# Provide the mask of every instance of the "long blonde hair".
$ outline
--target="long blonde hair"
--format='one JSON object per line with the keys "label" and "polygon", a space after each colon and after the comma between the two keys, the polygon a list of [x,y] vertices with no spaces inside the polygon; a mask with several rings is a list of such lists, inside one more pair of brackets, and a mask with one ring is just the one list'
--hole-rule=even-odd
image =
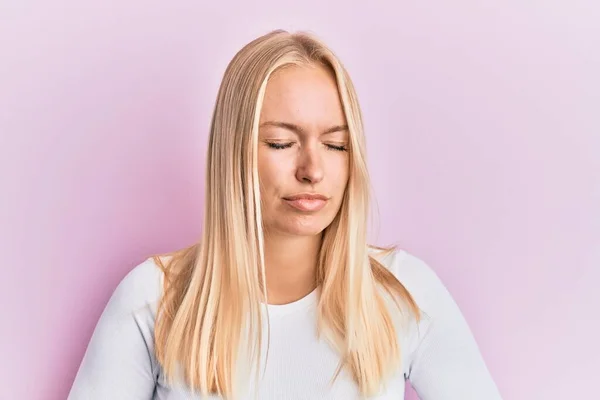
{"label": "long blonde hair", "polygon": [[264,240],[257,167],[257,144],[259,117],[268,79],[279,68],[291,65],[318,65],[330,69],[335,76],[349,131],[350,173],[341,208],[331,224],[324,230],[316,277],[320,290],[318,309],[318,332],[340,353],[341,361],[334,378],[346,367],[364,395],[374,394],[401,362],[394,310],[386,299],[391,297],[400,313],[420,318],[419,309],[406,289],[385,266],[370,255],[366,236],[369,202],[369,180],[366,164],[362,117],[355,89],[347,72],[339,60],[325,44],[311,33],[275,30],[250,42],[237,53],[226,69],[218,94],[211,125],[207,160],[206,193],[202,236],[200,242],[163,258],[155,255],[154,260],[164,271],[164,284],[155,327],[155,352],[167,381],[173,383],[181,374],[186,385],[205,396],[210,394],[235,399],[242,373],[236,367],[242,357],[258,365],[263,336],[261,307],[267,300],[263,245]]}

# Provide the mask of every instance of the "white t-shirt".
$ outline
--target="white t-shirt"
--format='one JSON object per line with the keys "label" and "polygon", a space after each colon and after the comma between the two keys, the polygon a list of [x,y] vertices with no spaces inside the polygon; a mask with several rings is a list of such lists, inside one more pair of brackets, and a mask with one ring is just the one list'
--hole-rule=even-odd
{"label": "white t-shirt", "polygon": [[[398,250],[387,256],[378,258],[405,286],[423,312],[422,321],[399,331],[402,367],[377,396],[370,398],[376,400],[404,400],[405,380],[409,380],[422,400],[494,400],[502,398],[482,358],[475,340],[463,316],[450,294],[434,272],[424,261],[403,250]],[[133,269],[119,284],[109,301],[96,327],[67,400],[184,400],[201,399],[200,395],[193,395],[186,387],[171,387],[166,384],[154,352],[154,327],[157,303],[162,289],[162,272],[151,258]],[[340,361],[338,354],[323,340],[316,337],[316,306],[319,294],[317,289],[300,300],[284,305],[268,305],[270,328],[269,356],[258,388],[258,400],[352,400],[360,398],[357,386],[346,372],[340,373],[333,385],[329,384]],[[256,392],[250,388],[247,400]]]}

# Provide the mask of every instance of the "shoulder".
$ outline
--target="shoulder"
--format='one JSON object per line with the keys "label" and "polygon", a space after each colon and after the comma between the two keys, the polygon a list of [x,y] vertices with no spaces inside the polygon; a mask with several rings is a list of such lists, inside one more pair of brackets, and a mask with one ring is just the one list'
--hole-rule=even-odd
{"label": "shoulder", "polygon": [[446,287],[432,267],[423,259],[405,250],[396,250],[391,253],[382,257],[378,260],[389,269],[405,288],[412,297],[420,311],[419,322],[411,320],[402,331],[402,339],[408,350],[405,354],[406,367],[410,366],[415,351],[420,345],[432,330],[432,326],[438,327],[433,334],[429,334],[430,340],[436,341],[437,335],[451,334],[460,331],[454,336],[463,338],[468,336],[468,328],[464,328],[466,324],[457,304]]}
{"label": "shoulder", "polygon": [[162,292],[163,274],[162,270],[152,258],[149,258],[136,265],[123,277],[114,290],[106,309],[107,313],[133,313],[150,310],[154,313]]}
{"label": "shoulder", "polygon": [[389,253],[379,256],[375,252],[374,255],[402,284],[414,299],[418,307],[427,314],[434,313],[449,298],[449,294],[444,284],[430,264],[422,258],[406,250],[401,249],[397,249]]}

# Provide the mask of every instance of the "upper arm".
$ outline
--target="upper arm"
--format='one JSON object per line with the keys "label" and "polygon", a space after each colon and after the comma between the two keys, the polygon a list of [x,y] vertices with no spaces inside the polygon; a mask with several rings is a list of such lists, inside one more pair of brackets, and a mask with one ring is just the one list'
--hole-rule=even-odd
{"label": "upper arm", "polygon": [[412,344],[408,378],[421,400],[455,400],[482,399],[491,400],[502,399],[483,359],[475,339],[460,309],[447,289],[431,268],[423,261],[407,253],[405,261],[409,283],[408,290],[414,294],[415,300],[423,312],[423,319],[416,327]]}
{"label": "upper arm", "polygon": [[125,400],[148,400],[152,398],[156,380],[156,367],[153,348],[153,315],[149,304],[144,304],[144,285],[151,285],[155,282],[146,282],[141,270],[149,267],[144,265],[139,267],[122,280],[110,298],[97,324],[82,361],[68,398],[70,400],[94,400],[98,399]]}

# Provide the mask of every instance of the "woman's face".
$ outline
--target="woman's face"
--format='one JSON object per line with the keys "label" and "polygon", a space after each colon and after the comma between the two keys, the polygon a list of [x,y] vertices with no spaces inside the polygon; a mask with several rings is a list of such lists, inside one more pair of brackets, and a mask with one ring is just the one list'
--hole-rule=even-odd
{"label": "woman's face", "polygon": [[261,112],[258,145],[258,163],[262,202],[263,223],[268,233],[291,235],[315,235],[321,233],[332,221],[340,208],[348,178],[349,161],[348,146],[348,131],[334,75],[323,67],[305,67],[291,66],[275,72],[268,83]]}

